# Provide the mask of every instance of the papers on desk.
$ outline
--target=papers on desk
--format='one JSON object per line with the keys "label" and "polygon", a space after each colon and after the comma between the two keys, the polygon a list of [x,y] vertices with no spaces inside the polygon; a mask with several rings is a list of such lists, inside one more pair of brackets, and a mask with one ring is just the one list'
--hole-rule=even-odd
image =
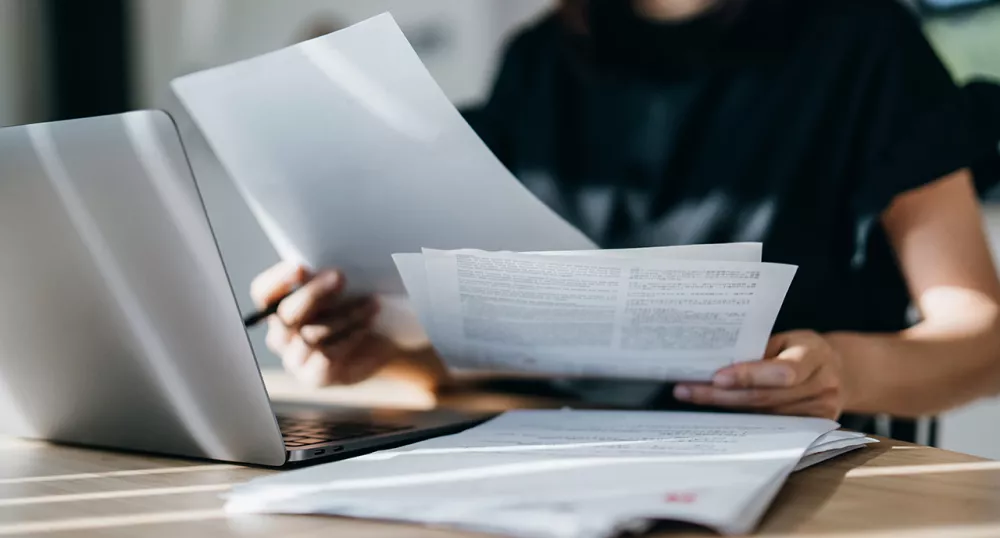
{"label": "papers on desk", "polygon": [[400,294],[404,291],[390,255],[399,252],[416,252],[425,247],[448,249],[473,247],[494,250],[591,249],[595,245],[526,190],[487,148],[436,84],[390,15],[385,14],[338,32],[256,58],[179,78],[172,85],[282,258],[316,268],[339,267],[347,274],[350,290],[357,293]]}
{"label": "papers on desk", "polygon": [[582,377],[691,381],[706,381],[721,368],[737,362],[761,359],[776,318],[797,268],[791,266],[761,263],[761,244],[734,244],[623,250],[535,253],[490,252],[470,250],[446,251],[425,249],[419,254],[393,255],[412,305],[438,354],[453,368]]}
{"label": "papers on desk", "polygon": [[817,440],[807,451],[795,468],[795,472],[801,471],[847,453],[861,448],[868,444],[879,442],[861,433],[840,431],[831,432]]}
{"label": "papers on desk", "polygon": [[726,535],[752,532],[791,471],[872,441],[860,435],[834,431],[838,425],[830,420],[721,414],[594,411],[513,411],[458,435],[437,438],[403,448],[257,480],[232,490],[226,508],[235,513],[321,514],[403,521],[529,538],[601,538],[644,529],[659,519],[704,525]]}

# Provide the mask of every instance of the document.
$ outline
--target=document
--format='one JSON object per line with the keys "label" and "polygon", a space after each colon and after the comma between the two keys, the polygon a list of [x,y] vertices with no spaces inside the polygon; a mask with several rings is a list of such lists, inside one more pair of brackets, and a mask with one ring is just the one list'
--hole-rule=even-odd
{"label": "document", "polygon": [[[639,531],[658,520],[681,521],[705,526],[727,535],[752,532],[788,475],[815,444],[839,426],[833,421],[817,419],[723,414],[563,410],[565,411],[513,411],[465,432],[359,458],[252,481],[231,491],[226,509],[235,513],[280,513],[321,514],[405,521],[530,538],[609,537],[627,530]],[[823,442],[846,440],[836,437]]]}
{"label": "document", "polygon": [[819,464],[828,460],[864,447],[866,445],[878,443],[878,441],[861,433],[840,431],[833,431],[817,440],[809,449],[805,455],[796,466],[795,471],[797,472]]}
{"label": "document", "polygon": [[[733,243],[735,244],[693,245],[628,249],[549,252],[537,252],[532,254],[551,256],[579,257],[595,255],[612,258],[625,259],[704,260],[758,262],[762,260],[763,245],[759,243]],[[418,253],[406,254],[396,254],[392,255],[407,292],[411,310],[426,329],[430,324],[430,317],[423,317],[431,312],[430,297],[426,284],[427,280],[423,254]],[[468,250],[467,252],[475,253],[480,251]]]}
{"label": "document", "polygon": [[183,77],[172,83],[175,91],[238,188],[275,248],[284,259],[316,268],[339,267],[346,273],[350,292],[395,295],[405,292],[390,255],[397,252],[417,252],[426,247],[444,249],[473,248],[522,251],[595,249],[595,244],[528,192],[486,147],[435,83],[392,18],[387,13],[336,33],[252,59]]}
{"label": "document", "polygon": [[396,254],[394,258],[417,315],[439,355],[453,368],[582,377],[687,381],[705,381],[725,365],[762,358],[772,329],[797,268],[791,266],[760,263],[759,251],[745,245],[719,245],[683,248],[565,253],[530,253],[423,250],[422,254]]}

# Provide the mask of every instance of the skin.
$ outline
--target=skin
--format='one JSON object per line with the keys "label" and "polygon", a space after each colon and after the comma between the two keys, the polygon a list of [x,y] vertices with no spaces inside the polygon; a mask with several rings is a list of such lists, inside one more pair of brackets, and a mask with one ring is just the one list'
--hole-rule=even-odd
{"label": "skin", "polygon": [[447,378],[447,372],[431,349],[405,350],[371,330],[379,310],[375,298],[345,298],[343,294],[347,279],[337,270],[326,270],[313,274],[304,268],[293,264],[279,263],[258,276],[251,285],[251,295],[258,307],[263,308],[273,303],[295,288],[300,288],[280,304],[277,314],[268,319],[267,347],[281,358],[284,368],[306,386],[353,385],[378,374],[400,379],[432,391]]}
{"label": "skin", "polygon": [[912,295],[924,320],[909,330],[890,334],[834,333],[823,335],[810,331],[800,331],[773,336],[765,360],[737,365],[719,372],[711,385],[677,387],[677,395],[691,402],[780,414],[837,417],[843,411],[890,414],[913,417],[937,413],[1000,392],[1000,285],[983,230],[980,209],[969,173],[963,170],[929,185],[899,196],[881,217]]}
{"label": "skin", "polygon": [[719,2],[717,0],[632,0],[637,12],[650,19],[657,20],[682,20],[691,18],[707,10]]}
{"label": "skin", "polygon": [[[718,371],[711,384],[687,384],[676,387],[675,396],[682,401],[762,413],[837,418],[845,411],[915,417],[937,413],[1000,392],[1000,286],[982,225],[981,212],[969,170],[960,170],[924,187],[899,195],[882,215],[882,223],[890,239],[904,277],[923,321],[904,332],[885,334],[837,333],[820,334],[807,329],[772,336],[763,360],[740,364]],[[377,308],[374,302],[344,299],[344,276],[332,270],[313,275],[301,268],[281,263],[260,276],[253,284],[252,295],[262,308],[298,285],[304,286],[284,303],[270,322],[268,346],[283,359],[284,366],[304,383],[316,386],[357,383],[378,373],[402,377],[431,389],[446,379],[446,372],[431,350],[403,350],[371,331]],[[648,16],[664,20],[690,17],[715,4],[714,0],[637,0],[637,8]],[[584,28],[580,1],[568,0],[563,4],[563,16]]]}
{"label": "skin", "polygon": [[[716,5],[719,0],[633,0],[633,4],[637,12],[649,19],[663,21],[680,21],[692,18]],[[558,12],[566,26],[575,32],[583,34],[587,33],[587,0],[560,0]]]}

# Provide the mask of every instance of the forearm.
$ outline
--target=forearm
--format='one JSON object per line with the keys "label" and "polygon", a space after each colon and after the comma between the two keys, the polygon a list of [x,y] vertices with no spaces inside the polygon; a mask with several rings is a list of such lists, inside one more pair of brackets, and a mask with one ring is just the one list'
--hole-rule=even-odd
{"label": "forearm", "polygon": [[976,327],[936,327],[927,323],[896,334],[873,335],[852,333],[838,333],[827,335],[827,339],[842,357],[847,400],[847,412],[882,413],[910,417],[930,415],[1000,392],[1000,325],[995,318]]}
{"label": "forearm", "polygon": [[960,170],[933,183],[900,195],[882,215],[882,224],[890,240],[913,299],[924,321],[911,329],[888,335],[835,334],[827,337],[843,359],[847,410],[862,412],[882,412],[904,416],[930,415],[990,395],[1000,393],[1000,284],[987,241],[978,200],[969,170]]}
{"label": "forearm", "polygon": [[414,349],[405,349],[397,348],[397,351],[379,375],[400,380],[413,384],[432,392],[436,391],[449,380],[449,375],[433,348],[429,347]]}

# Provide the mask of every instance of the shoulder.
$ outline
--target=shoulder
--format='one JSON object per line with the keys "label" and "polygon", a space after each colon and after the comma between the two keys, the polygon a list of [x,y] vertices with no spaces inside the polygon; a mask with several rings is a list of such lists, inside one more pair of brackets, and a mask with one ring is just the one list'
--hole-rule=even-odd
{"label": "shoulder", "polygon": [[894,39],[904,35],[922,34],[919,21],[915,13],[900,0],[811,0],[800,4],[800,8],[811,20],[814,25],[838,32],[870,43],[891,43]]}
{"label": "shoulder", "polygon": [[771,45],[772,56],[824,70],[845,70],[856,73],[882,67],[913,50],[921,50],[921,54],[930,48],[916,14],[898,0],[744,0],[751,5],[740,43]]}
{"label": "shoulder", "polygon": [[505,59],[530,57],[549,47],[560,38],[562,32],[561,23],[554,14],[550,14],[535,22],[528,25],[517,31],[508,38],[503,48]]}
{"label": "shoulder", "polygon": [[[848,21],[867,26],[906,22],[911,23],[916,20],[916,14],[900,0],[809,0],[811,1],[802,3],[802,7],[818,15],[832,17],[842,21]],[[786,3],[793,0],[781,0]]]}
{"label": "shoulder", "polygon": [[927,37],[916,14],[898,0],[769,0],[785,12],[783,24],[787,30],[791,54],[808,61],[820,69],[852,73],[849,77],[859,84],[902,73],[932,73],[936,78],[942,70],[937,54]]}
{"label": "shoulder", "polygon": [[544,80],[551,73],[553,64],[557,62],[559,46],[564,34],[561,22],[553,14],[522,29],[511,36],[503,46],[499,72],[495,81],[495,90],[501,93],[523,93],[525,88],[540,80]]}

